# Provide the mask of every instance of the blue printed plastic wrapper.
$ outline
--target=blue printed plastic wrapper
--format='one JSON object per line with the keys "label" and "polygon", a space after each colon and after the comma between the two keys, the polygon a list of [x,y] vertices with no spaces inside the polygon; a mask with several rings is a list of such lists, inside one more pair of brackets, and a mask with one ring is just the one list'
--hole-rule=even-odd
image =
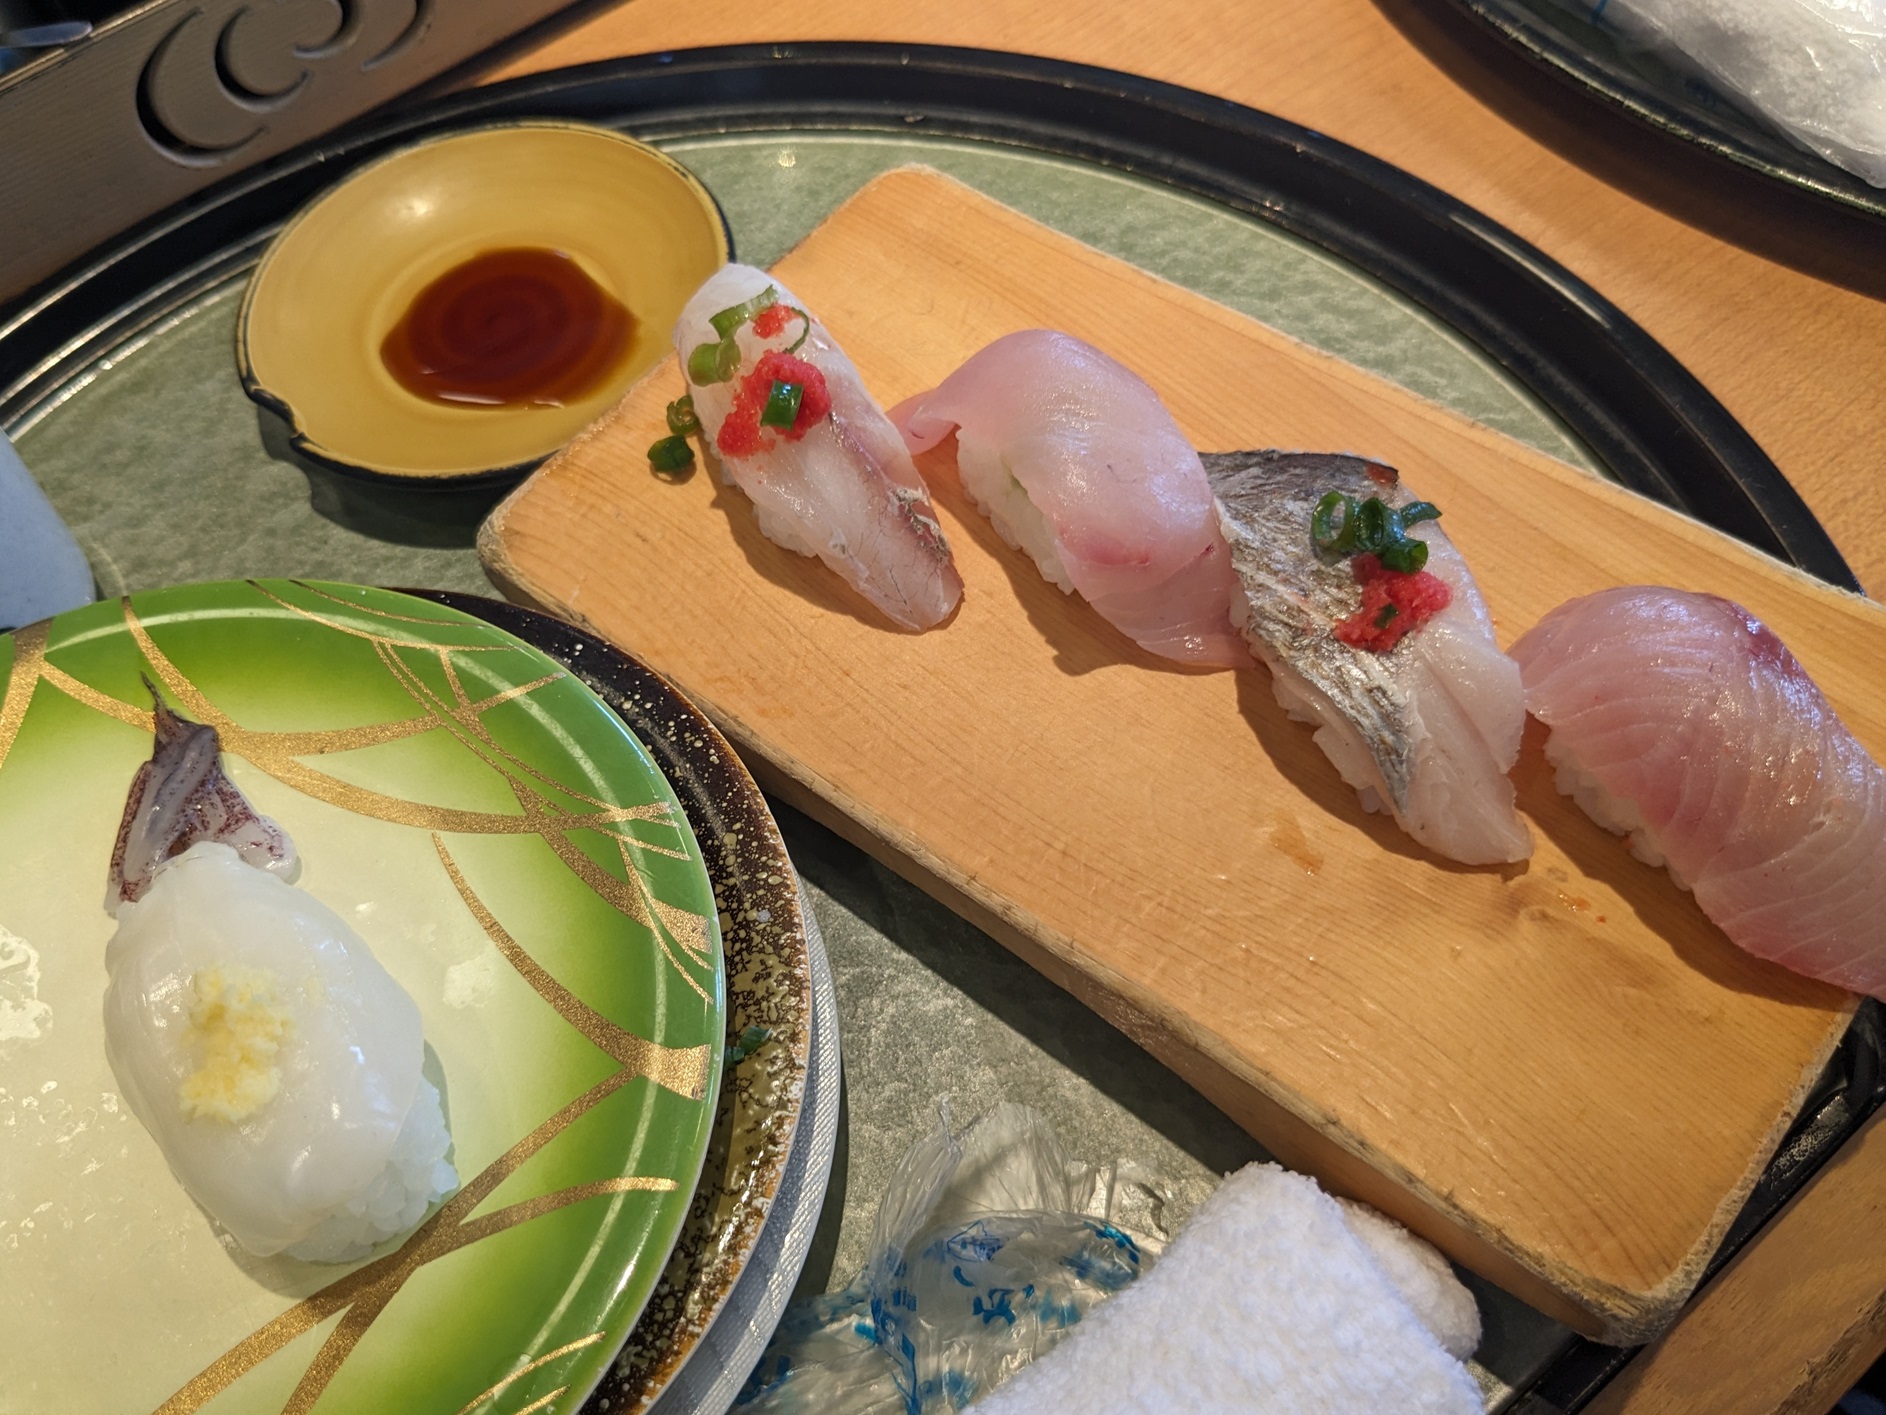
{"label": "blue printed plastic wrapper", "polygon": [[816,1412],[820,1415],[927,1415],[960,1409],[1051,1348],[1095,1305],[1129,1284],[1152,1264],[1165,1240],[1160,1187],[1128,1162],[1094,1167],[1068,1157],[1045,1119],[1027,1106],[1002,1105],[961,1136],[950,1135],[947,1107],[936,1132],[915,1146],[894,1175],[875,1224],[870,1264],[845,1290],[791,1307],[737,1403],[749,1415]]}

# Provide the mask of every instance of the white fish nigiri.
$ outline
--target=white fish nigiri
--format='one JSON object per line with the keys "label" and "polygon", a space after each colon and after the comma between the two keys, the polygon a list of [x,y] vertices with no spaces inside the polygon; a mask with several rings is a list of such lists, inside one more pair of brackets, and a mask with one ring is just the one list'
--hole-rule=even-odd
{"label": "white fish nigiri", "polygon": [[[915,631],[932,627],[951,615],[963,589],[925,486],[896,431],[846,355],[792,293],[763,270],[731,263],[708,279],[689,301],[675,326],[674,343],[705,441],[714,449],[724,478],[751,498],[762,533],[787,549],[819,558],[898,625]],[[796,411],[786,427],[763,421],[774,384],[798,388]]]}
{"label": "white fish nigiri", "polygon": [[424,1044],[418,1007],[347,924],[318,900],[256,863],[293,857],[279,829],[255,813],[219,769],[214,729],[186,721],[157,702],[157,750],[134,787],[112,867],[118,929],[107,947],[104,1017],[107,1056],[126,1100],[192,1198],[249,1252],[335,1262],[363,1256],[376,1242],[416,1225],[432,1202],[457,1187],[439,1093],[422,1075]]}
{"label": "white fish nigiri", "polygon": [[974,355],[935,389],[905,401],[892,413],[913,453],[926,450],[956,430],[958,469],[964,489],[1009,545],[1028,552],[1044,576],[1067,593],[1078,591],[1104,618],[1154,654],[1197,665],[1244,666],[1252,661],[1228,619],[1236,581],[1201,461],[1149,385],[1106,354],[1063,332],[1028,330],[1001,337]]}
{"label": "white fish nigiri", "polygon": [[1599,823],[1629,836],[1632,851],[1652,865],[1661,864],[1733,942],[1760,957],[1846,988],[1886,998],[1886,773],[1853,736],[1782,640],[1740,606],[1712,595],[1641,585],[1603,591],[1559,605],[1514,644],[1530,711],[1551,729],[1544,751],[1557,770],[1557,785]]}

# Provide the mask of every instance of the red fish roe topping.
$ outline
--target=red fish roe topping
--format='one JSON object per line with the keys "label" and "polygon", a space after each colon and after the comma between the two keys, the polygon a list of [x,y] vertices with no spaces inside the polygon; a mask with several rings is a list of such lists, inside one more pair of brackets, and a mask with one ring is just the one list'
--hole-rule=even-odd
{"label": "red fish roe topping", "polygon": [[801,317],[796,309],[788,305],[776,303],[762,310],[752,321],[753,332],[761,339],[774,338],[784,333],[794,320]]}
{"label": "red fish roe topping", "polygon": [[[830,413],[832,404],[823,372],[807,361],[779,351],[767,351],[740,382],[733,405],[716,435],[716,445],[721,455],[740,458],[772,450],[777,445],[772,428],[763,428],[760,421],[775,381],[798,385],[804,390],[792,427],[777,429],[778,436],[795,442]],[[768,315],[777,305],[761,313]]]}
{"label": "red fish roe topping", "polygon": [[1386,569],[1376,555],[1367,552],[1353,557],[1352,571],[1364,590],[1361,609],[1335,626],[1335,638],[1351,647],[1379,652],[1392,650],[1407,633],[1421,626],[1451,603],[1451,590],[1445,582],[1426,570],[1406,573]]}

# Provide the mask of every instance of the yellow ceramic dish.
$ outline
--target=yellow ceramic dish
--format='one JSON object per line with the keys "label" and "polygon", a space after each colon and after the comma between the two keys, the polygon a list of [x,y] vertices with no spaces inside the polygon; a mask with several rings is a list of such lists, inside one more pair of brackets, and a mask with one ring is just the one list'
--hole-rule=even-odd
{"label": "yellow ceramic dish", "polygon": [[[690,172],[654,149],[607,129],[554,121],[526,121],[462,132],[404,148],[358,171],[306,208],[272,241],[247,289],[238,324],[238,361],[248,394],[289,422],[294,448],[337,470],[427,483],[522,470],[558,448],[615,402],[629,385],[668,353],[670,332],[687,297],[731,255],[726,225],[712,198]],[[626,306],[637,322],[628,350],[605,383],[563,406],[477,406],[429,401],[401,387],[380,357],[381,344],[421,291],[449,270],[486,251],[528,245],[567,252],[602,289]]]}

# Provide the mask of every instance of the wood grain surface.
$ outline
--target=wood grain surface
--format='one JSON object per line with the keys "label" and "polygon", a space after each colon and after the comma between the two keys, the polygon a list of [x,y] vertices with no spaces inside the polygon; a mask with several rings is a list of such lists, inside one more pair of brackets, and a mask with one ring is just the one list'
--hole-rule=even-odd
{"label": "wood grain surface", "polygon": [[[500,507],[480,544],[501,583],[622,643],[701,702],[782,788],[1025,952],[1192,1080],[1287,1159],[1380,1204],[1522,1296],[1609,1340],[1643,1339],[1673,1316],[1845,1024],[1851,999],[1741,955],[1660,872],[1644,869],[1554,791],[1533,740],[1517,777],[1539,850],[1523,867],[1473,871],[1435,859],[1360,806],[1300,727],[1285,720],[1262,672],[1178,672],[1042,581],[959,497],[949,446],[922,459],[968,590],[961,611],[925,636],[898,634],[824,567],[763,540],[744,499],[704,473],[676,486],[651,477],[644,458],[679,379],[665,369]],[[1886,748],[1886,709],[1869,690],[1868,652],[1886,656],[1886,610],[1819,585],[1720,536],[1032,222],[935,173],[911,168],[879,178],[777,267],[846,346],[886,405],[931,385],[990,338],[1034,324],[1065,328],[1137,366],[1198,446],[1354,449],[1399,465],[1417,492],[1439,503],[1509,639],[1562,599],[1610,584],[1650,581],[1733,593],[1787,638],[1864,741]]]}
{"label": "wood grain surface", "polygon": [[[1879,491],[1874,456],[1886,433],[1886,232],[1819,208],[1614,115],[1522,62],[1439,0],[1335,0],[1253,7],[1230,0],[1156,0],[1126,8],[1089,0],[1047,0],[1025,7],[989,0],[918,6],[899,0],[832,0],[788,14],[669,0],[594,1],[573,11],[568,28],[483,71],[484,80],[676,47],[796,39],[848,39],[986,46],[1092,63],[1188,85],[1313,126],[1415,172],[1514,230],[1594,284],[1682,359],[1754,434],[1826,525],[1869,590],[1886,590],[1886,520],[1872,513]],[[1878,1196],[1886,1193],[1886,1148],[1876,1124],[1866,1147],[1851,1141],[1839,1160],[1842,1184],[1815,1183],[1709,1291],[1734,1283],[1739,1320],[1713,1322],[1693,1340],[1688,1319],[1630,1370],[1655,1363],[1656,1382],[1621,1385],[1613,1415],[1658,1412],[1671,1391],[1711,1388],[1727,1370],[1739,1379],[1738,1410],[1826,1411],[1844,1390],[1830,1368],[1861,1369],[1886,1348],[1886,1260],[1792,1268],[1794,1252],[1825,1260],[1859,1222],[1877,1223]],[[1795,1299],[1810,1280],[1819,1300],[1809,1306]]]}
{"label": "wood grain surface", "polygon": [[494,78],[626,54],[700,45],[799,39],[851,39],[982,46],[1106,66],[1210,92],[1301,123],[1405,168],[1503,224],[1591,283],[1673,352],[1739,419],[1809,503],[1870,593],[1886,593],[1886,529],[1879,514],[1879,450],[1886,446],[1886,224],[1836,213],[1635,124],[1567,90],[1484,34],[1445,0],[1299,0],[1253,6],[1245,0],[1155,0],[1125,7],[1094,0],[962,0],[926,5],[884,0],[827,0],[786,13],[684,0],[640,0],[588,14],[580,26],[489,73]]}
{"label": "wood grain surface", "polygon": [[1817,1415],[1837,1402],[1871,1364],[1886,1341],[1886,1300],[1855,1303],[1852,1295],[1871,1286],[1876,1293],[1886,1268],[1886,1193],[1878,1181],[1879,1166],[1886,1161],[1886,1116],[1879,1115],[1797,1195],[1756,1244],[1745,1250],[1702,1292],[1677,1327],[1630,1364],[1590,1408],[1591,1415],[1766,1415]]}

